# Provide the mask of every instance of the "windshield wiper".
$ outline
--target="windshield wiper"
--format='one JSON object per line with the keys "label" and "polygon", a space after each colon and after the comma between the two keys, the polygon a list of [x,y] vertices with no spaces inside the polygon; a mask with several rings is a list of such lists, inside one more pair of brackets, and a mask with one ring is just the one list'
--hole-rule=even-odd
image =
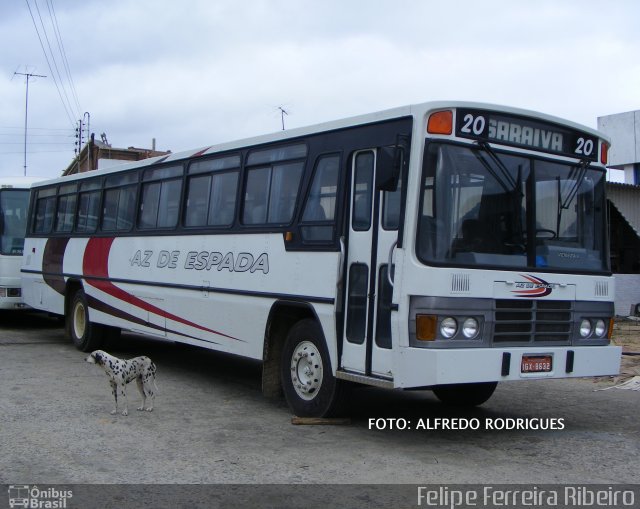
{"label": "windshield wiper", "polygon": [[562,191],[560,181],[560,177],[557,177],[558,187],[558,200],[557,223],[557,227],[556,232],[559,234],[562,215],[563,210],[567,210],[577,195],[582,182],[590,164],[590,160],[582,159],[577,165],[572,166],[566,180],[571,183],[565,198],[562,198]]}
{"label": "windshield wiper", "polygon": [[476,144],[485,151],[490,157],[494,164],[500,171],[500,175],[496,174],[491,165],[485,160],[480,151],[474,151],[477,157],[480,161],[506,192],[513,192],[515,189],[521,199],[524,195],[522,190],[519,186],[520,180],[520,176],[517,182],[513,177],[508,169],[488,142],[480,141]]}

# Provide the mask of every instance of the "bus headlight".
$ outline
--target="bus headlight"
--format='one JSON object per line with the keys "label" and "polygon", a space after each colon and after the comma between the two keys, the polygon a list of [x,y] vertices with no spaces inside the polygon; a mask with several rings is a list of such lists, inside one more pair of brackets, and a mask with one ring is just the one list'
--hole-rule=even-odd
{"label": "bus headlight", "polygon": [[449,339],[453,337],[457,332],[458,325],[455,319],[451,317],[447,317],[442,320],[440,327],[440,332],[443,337]]}
{"label": "bus headlight", "polygon": [[586,319],[583,319],[580,324],[580,328],[579,330],[581,337],[585,338],[589,336],[590,335],[592,330],[590,321]]}
{"label": "bus headlight", "polygon": [[467,318],[464,322],[462,326],[462,331],[464,336],[468,339],[474,339],[478,335],[479,331],[479,325],[478,321],[474,318]]}
{"label": "bus headlight", "polygon": [[604,320],[600,319],[598,319],[595,324],[594,331],[596,336],[600,338],[604,337],[607,332],[607,327]]}

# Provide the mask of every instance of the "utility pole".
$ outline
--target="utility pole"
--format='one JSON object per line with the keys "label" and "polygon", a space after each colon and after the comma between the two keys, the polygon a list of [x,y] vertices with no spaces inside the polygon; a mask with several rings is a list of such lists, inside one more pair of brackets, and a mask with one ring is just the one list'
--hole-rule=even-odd
{"label": "utility pole", "polygon": [[31,73],[24,73],[14,72],[14,75],[21,75],[26,77],[26,88],[25,111],[25,119],[24,142],[24,174],[26,177],[27,163],[27,138],[28,116],[28,107],[29,85],[29,81],[31,77],[39,77],[46,78],[47,76],[43,75],[39,75]]}

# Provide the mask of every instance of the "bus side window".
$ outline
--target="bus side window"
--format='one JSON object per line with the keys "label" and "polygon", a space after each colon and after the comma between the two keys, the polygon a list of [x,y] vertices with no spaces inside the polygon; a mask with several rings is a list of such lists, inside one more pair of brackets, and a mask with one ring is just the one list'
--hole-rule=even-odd
{"label": "bus side window", "polygon": [[143,174],[142,193],[139,209],[138,227],[142,229],[169,228],[174,228],[178,225],[180,201],[182,190],[182,177],[184,170],[182,165],[177,165],[146,169]]}
{"label": "bus side window", "polygon": [[60,196],[58,200],[57,215],[55,225],[55,232],[71,232],[73,228],[73,223],[75,215],[75,210],[77,195],[75,194],[70,194],[68,195]]}
{"label": "bus side window", "polygon": [[235,217],[235,211],[240,162],[240,158],[237,154],[220,158],[193,162],[188,169],[187,195],[185,205],[184,223],[186,227],[227,227],[232,225]]}
{"label": "bus side window", "polygon": [[187,200],[185,219],[185,226],[190,227],[205,226],[207,222],[208,207],[212,176],[210,175],[204,175],[202,176],[195,176],[190,178],[188,183]]}
{"label": "bus side window", "polygon": [[[251,167],[247,170],[242,215],[242,223],[248,225],[288,224],[292,221],[298,195],[301,179],[305,165],[305,161],[299,161],[307,156],[307,146],[303,143],[299,144],[258,150],[249,153],[246,165]],[[283,161],[297,159],[298,161],[285,162]]]}
{"label": "bus side window", "polygon": [[207,224],[210,226],[230,226],[234,220],[239,172],[236,171],[218,174],[214,174],[212,178],[210,202],[207,217]]}
{"label": "bus side window", "polygon": [[102,229],[106,231],[125,231],[131,229],[134,220],[135,214],[134,206],[135,202],[135,186],[130,186],[126,187],[109,189],[105,192],[105,199],[102,222]]}
{"label": "bus side window", "polygon": [[93,191],[91,192],[85,192],[80,194],[77,216],[76,232],[89,233],[95,232],[98,223],[100,200],[100,191]]}
{"label": "bus side window", "polygon": [[243,214],[243,223],[250,225],[266,223],[267,215],[266,217],[271,174],[271,167],[257,168],[248,171]]}
{"label": "bus side window", "polygon": [[56,201],[56,188],[51,188],[38,191],[35,210],[35,220],[33,229],[34,233],[49,233],[51,230],[53,225]]}
{"label": "bus side window", "polygon": [[248,171],[243,216],[243,223],[251,225],[262,224],[283,224],[290,223],[294,212],[300,182],[304,167],[304,162],[281,164],[270,167],[255,168]]}
{"label": "bus side window", "polygon": [[[318,161],[302,218],[301,232],[303,241],[333,241],[333,223],[335,218],[336,200],[340,159],[339,155],[322,156]],[[322,223],[308,227],[307,223]]]}

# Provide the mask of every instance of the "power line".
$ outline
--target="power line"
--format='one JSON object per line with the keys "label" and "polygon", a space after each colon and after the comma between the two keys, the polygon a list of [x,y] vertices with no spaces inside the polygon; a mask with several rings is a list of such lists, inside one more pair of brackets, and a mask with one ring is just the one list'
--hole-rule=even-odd
{"label": "power line", "polygon": [[[35,127],[29,127],[30,132],[31,131],[35,130],[52,131],[59,131],[70,132],[73,130],[70,128],[57,128]],[[0,126],[0,129],[17,130],[23,131],[24,127],[24,126]]]}
{"label": "power line", "polygon": [[[51,59],[50,59],[46,49],[30,4],[29,5],[29,0],[25,0],[37,35],[46,61],[54,81],[57,91],[70,124],[74,127],[73,112],[73,108],[70,103],[59,73],[54,71],[54,66],[57,71],[57,65],[46,30],[38,5],[37,0],[33,0],[48,47],[51,54]],[[54,65],[50,64],[53,59]],[[66,98],[66,102],[63,96],[63,94]],[[60,90],[62,86],[63,91]]]}
{"label": "power line", "polygon": [[82,111],[78,98],[74,82],[71,73],[70,68],[59,27],[53,3],[53,0],[47,0],[47,6],[54,31],[58,44],[58,48],[62,58],[67,77],[77,110],[78,113]]}

